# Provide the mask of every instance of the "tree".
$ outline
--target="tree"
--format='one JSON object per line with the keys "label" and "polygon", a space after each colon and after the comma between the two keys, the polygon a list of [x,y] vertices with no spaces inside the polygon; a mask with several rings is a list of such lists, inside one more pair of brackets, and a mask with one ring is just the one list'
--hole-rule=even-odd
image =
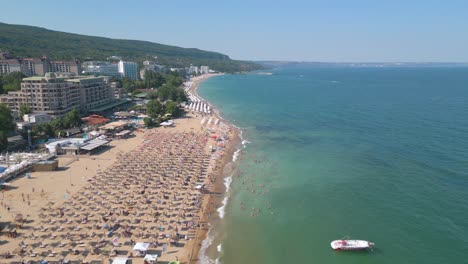
{"label": "tree", "polygon": [[15,125],[13,117],[10,110],[6,105],[2,104],[0,104],[0,151],[2,151],[6,150],[8,142],[7,140],[8,132],[12,131],[15,127]]}
{"label": "tree", "polygon": [[44,134],[48,136],[49,137],[54,137],[55,135],[53,127],[49,124],[51,123],[45,123],[43,126],[43,130]]}
{"label": "tree", "polygon": [[177,103],[173,101],[168,101],[165,108],[166,110],[166,114],[170,114],[174,117],[178,117],[180,113],[180,110]]}
{"label": "tree", "polygon": [[2,152],[6,150],[8,145],[8,141],[7,134],[5,131],[0,131],[0,152]]}
{"label": "tree", "polygon": [[32,127],[32,132],[33,134],[38,136],[43,134],[44,132],[44,126],[41,124],[39,124]]}
{"label": "tree", "polygon": [[2,104],[0,104],[0,129],[1,131],[5,131],[7,132],[13,130],[15,127],[15,125],[13,117],[10,110],[6,105]]}
{"label": "tree", "polygon": [[21,117],[22,117],[27,114],[30,114],[32,112],[30,107],[29,106],[25,104],[21,104],[20,107],[19,111],[20,110]]}
{"label": "tree", "polygon": [[150,100],[147,104],[146,106],[147,110],[147,114],[152,118],[157,118],[157,116],[161,113],[162,107],[161,103],[157,100]]}
{"label": "tree", "polygon": [[156,91],[152,91],[150,92],[149,92],[147,97],[148,97],[149,100],[153,100],[158,99],[158,93]]}
{"label": "tree", "polygon": [[152,119],[153,118],[145,117],[143,120],[145,127],[150,127],[154,126],[154,123]]}
{"label": "tree", "polygon": [[54,131],[58,131],[60,129],[64,128],[64,124],[63,123],[62,118],[56,118],[49,122],[49,124],[53,129]]}
{"label": "tree", "polygon": [[78,111],[75,109],[72,110],[63,116],[63,122],[64,128],[68,128],[79,127],[83,122]]}
{"label": "tree", "polygon": [[157,72],[147,70],[146,72],[145,70],[145,81],[144,79],[145,87],[148,88],[157,88],[161,86],[162,86],[165,81],[165,79],[163,75]]}
{"label": "tree", "polygon": [[132,93],[135,89],[135,85],[133,81],[131,79],[127,78],[122,78],[120,81],[122,86],[127,93]]}
{"label": "tree", "polygon": [[22,79],[26,76],[21,72],[12,72],[1,76],[1,81],[2,85],[0,85],[3,93],[6,93],[10,91],[15,91],[20,90],[21,86],[21,83]]}
{"label": "tree", "polygon": [[171,88],[169,86],[165,85],[163,85],[158,91],[158,97],[163,101],[165,101],[169,99],[171,95]]}

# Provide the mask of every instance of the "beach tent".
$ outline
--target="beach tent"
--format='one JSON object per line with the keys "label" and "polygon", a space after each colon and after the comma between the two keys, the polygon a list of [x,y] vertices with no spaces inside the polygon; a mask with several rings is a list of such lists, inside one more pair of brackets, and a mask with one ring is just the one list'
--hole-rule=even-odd
{"label": "beach tent", "polygon": [[112,263],[113,264],[126,264],[128,259],[129,258],[122,257],[118,257],[114,259]]}
{"label": "beach tent", "polygon": [[144,258],[144,261],[148,261],[150,263],[157,263],[157,259],[158,255],[156,254],[146,254]]}
{"label": "beach tent", "polygon": [[149,247],[150,244],[148,243],[141,242],[137,242],[134,247],[133,250],[138,251],[147,251]]}

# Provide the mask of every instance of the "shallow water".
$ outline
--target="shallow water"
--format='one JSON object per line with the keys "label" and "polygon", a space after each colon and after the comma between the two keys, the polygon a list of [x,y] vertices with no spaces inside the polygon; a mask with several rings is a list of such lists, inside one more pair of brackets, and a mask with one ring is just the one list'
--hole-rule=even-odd
{"label": "shallow water", "polygon": [[[310,263],[465,263],[468,256],[468,153],[468,68],[369,68],[292,66],[273,70],[274,75],[228,75],[215,77],[200,84],[199,94],[216,106],[224,117],[243,130],[243,139],[251,143],[244,145],[236,162],[238,170],[233,177],[228,203],[224,209],[222,222],[213,233],[220,240],[213,243],[211,252],[217,252],[218,245],[222,252],[216,256],[223,263],[288,263],[293,260]],[[330,248],[330,241],[346,236],[373,241],[377,245],[373,252],[335,253]]]}

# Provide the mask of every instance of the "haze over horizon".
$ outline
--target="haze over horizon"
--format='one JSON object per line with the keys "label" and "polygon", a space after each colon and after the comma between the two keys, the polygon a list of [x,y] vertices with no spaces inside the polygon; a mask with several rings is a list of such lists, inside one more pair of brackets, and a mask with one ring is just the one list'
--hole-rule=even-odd
{"label": "haze over horizon", "polygon": [[448,4],[435,1],[414,1],[410,3],[400,0],[375,3],[375,1],[365,0],[349,2],[341,1],[306,1],[294,0],[287,3],[275,3],[267,1],[224,3],[209,0],[200,2],[175,3],[167,1],[161,2],[145,1],[116,3],[109,1],[94,2],[87,0],[81,1],[77,4],[49,0],[40,2],[28,1],[23,6],[12,2],[2,3],[3,9],[9,11],[2,14],[1,22],[43,27],[48,29],[73,33],[114,38],[143,40],[189,48],[196,48],[224,53],[234,59],[264,61],[363,62],[468,62],[468,35],[464,33],[468,25],[468,3],[463,1],[452,1]]}

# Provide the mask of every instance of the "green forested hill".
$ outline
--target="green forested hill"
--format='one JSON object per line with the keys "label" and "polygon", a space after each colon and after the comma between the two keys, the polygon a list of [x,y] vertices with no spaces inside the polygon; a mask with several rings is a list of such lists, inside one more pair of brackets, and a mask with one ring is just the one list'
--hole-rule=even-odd
{"label": "green forested hill", "polygon": [[9,51],[13,55],[17,57],[40,57],[45,54],[51,59],[58,60],[68,60],[76,58],[82,61],[89,60],[104,60],[111,56],[120,56],[127,60],[141,62],[157,55],[159,63],[173,67],[185,67],[191,64],[196,65],[207,65],[211,68],[220,71],[229,72],[246,71],[259,69],[263,66],[251,62],[231,60],[228,56],[220,53],[205,51],[193,48],[184,48],[166,45],[145,41],[117,39],[82,35],[49,30],[44,28],[29,26],[0,23],[0,49]]}

